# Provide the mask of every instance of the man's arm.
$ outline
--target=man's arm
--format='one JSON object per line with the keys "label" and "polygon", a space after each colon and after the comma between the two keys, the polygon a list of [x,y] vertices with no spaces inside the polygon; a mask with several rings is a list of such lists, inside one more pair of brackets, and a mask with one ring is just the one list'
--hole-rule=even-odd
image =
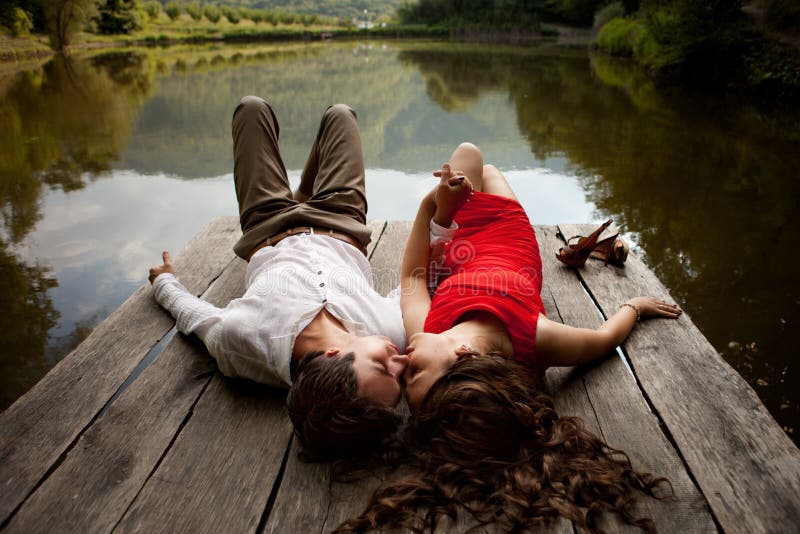
{"label": "man's arm", "polygon": [[176,320],[176,325],[179,331],[185,334],[196,334],[206,345],[212,355],[216,355],[216,349],[217,329],[213,327],[221,323],[222,310],[188,292],[178,281],[174,273],[171,257],[168,251],[163,251],[162,256],[163,263],[150,269],[149,279],[153,287],[156,301],[170,313]]}

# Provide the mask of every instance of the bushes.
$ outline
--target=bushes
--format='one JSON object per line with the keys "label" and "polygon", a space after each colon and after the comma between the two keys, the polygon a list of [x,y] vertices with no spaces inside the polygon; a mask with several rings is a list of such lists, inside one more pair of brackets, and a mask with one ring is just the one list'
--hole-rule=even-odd
{"label": "bushes", "polygon": [[95,18],[97,29],[101,34],[127,34],[132,31],[140,28],[139,17],[133,0],[106,0],[99,6],[99,16]]}
{"label": "bushes", "polygon": [[19,37],[27,36],[33,28],[33,23],[29,14],[23,8],[16,6],[12,7],[10,6],[0,14],[0,24],[7,27],[13,37]]}
{"label": "bushes", "polygon": [[800,3],[796,0],[763,0],[763,3],[767,19],[770,24],[778,28],[790,28],[800,26]]}
{"label": "bushes", "polygon": [[220,9],[223,16],[227,18],[230,23],[235,24],[239,22],[241,18],[238,9],[226,5],[222,5]]}
{"label": "bushes", "polygon": [[199,21],[202,17],[202,9],[197,1],[193,1],[184,5],[184,8],[187,14],[195,21]]}
{"label": "bushes", "polygon": [[158,17],[161,12],[161,3],[156,0],[152,0],[142,4],[145,13],[146,13],[150,20],[154,20],[158,18]]}
{"label": "bushes", "polygon": [[180,16],[182,11],[181,7],[178,3],[174,2],[170,2],[165,5],[165,11],[169,18],[174,21]]}
{"label": "bushes", "polygon": [[637,42],[645,31],[643,26],[640,22],[629,19],[616,17],[603,25],[596,39],[596,46],[601,49],[611,54],[632,57],[635,53]]}
{"label": "bushes", "polygon": [[211,4],[206,4],[203,9],[203,15],[212,23],[216,24],[220,20],[221,16],[219,9],[215,5]]}

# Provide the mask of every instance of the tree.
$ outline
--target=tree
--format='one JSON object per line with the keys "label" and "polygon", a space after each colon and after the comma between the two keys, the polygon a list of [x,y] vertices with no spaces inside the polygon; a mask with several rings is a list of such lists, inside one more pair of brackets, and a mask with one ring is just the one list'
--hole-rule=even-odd
{"label": "tree", "polygon": [[95,18],[98,31],[103,34],[127,34],[136,29],[140,28],[140,23],[134,0],[105,0],[99,9],[99,16]]}
{"label": "tree", "polygon": [[182,10],[180,5],[175,2],[170,2],[165,5],[165,10],[167,14],[172,21],[176,20],[180,15]]}
{"label": "tree", "polygon": [[203,13],[206,18],[212,23],[216,24],[220,19],[221,15],[219,9],[215,5],[211,4],[204,5]]}
{"label": "tree", "polygon": [[223,5],[221,9],[222,14],[227,18],[230,23],[235,24],[239,22],[241,18],[238,9],[234,7]]}
{"label": "tree", "polygon": [[150,20],[155,20],[161,12],[161,3],[156,0],[149,0],[151,1],[143,3],[143,7]]}
{"label": "tree", "polygon": [[76,32],[92,19],[98,9],[94,0],[41,0],[51,45],[55,50],[63,50],[70,44]]}
{"label": "tree", "polygon": [[189,3],[185,4],[185,10],[188,15],[195,21],[199,21],[202,17],[202,10],[197,0]]}

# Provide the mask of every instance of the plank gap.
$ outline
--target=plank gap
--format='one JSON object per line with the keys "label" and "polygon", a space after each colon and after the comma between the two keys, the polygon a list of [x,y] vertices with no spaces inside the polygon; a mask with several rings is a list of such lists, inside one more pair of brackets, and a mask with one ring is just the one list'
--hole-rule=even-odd
{"label": "plank gap", "polygon": [[[139,363],[121,385],[111,398],[105,404],[92,422],[93,423],[106,412],[113,402],[122,395],[127,388],[141,375],[144,370],[156,360],[173,338],[177,332],[177,327],[173,326],[166,334],[164,334]],[[207,288],[198,298],[205,300],[221,275],[235,260],[235,257],[222,269],[218,275],[211,279]]]}
{"label": "plank gap", "polygon": [[[661,415],[651,400],[649,396],[632,369],[631,369],[638,387],[650,410],[654,415],[659,426],[663,434],[676,453],[690,479],[704,499],[709,502],[707,497],[677,442],[664,421]],[[717,517],[713,507],[708,506],[708,512],[718,532],[725,532],[720,522]],[[628,358],[627,352],[622,346],[617,349]]]}
{"label": "plank gap", "polygon": [[294,440],[294,433],[292,433],[286,446],[285,452],[281,462],[281,465],[274,481],[266,504],[258,525],[256,531],[257,534],[263,534],[268,520],[277,497],[278,492],[282,482],[285,470],[287,465],[290,452],[292,449],[292,443]]}
{"label": "plank gap", "polygon": [[173,326],[150,350],[143,360],[139,363],[125,380],[114,394],[106,403],[102,408],[97,416],[98,420],[104,414],[115,400],[120,397],[123,393],[160,354],[169,343],[177,332],[176,326]]}
{"label": "plank gap", "polygon": [[136,501],[148,482],[156,472],[177,439],[191,418],[197,404],[209,386],[215,374],[211,373],[207,378],[205,383],[191,405],[187,413],[184,417],[170,441],[162,452],[160,456],[148,475],[144,480],[136,494],[130,501],[119,518],[108,532],[114,532],[126,516],[130,509]]}
{"label": "plank gap", "polygon": [[380,232],[372,245],[372,249],[369,252],[367,259],[371,262],[373,256],[378,247],[380,241],[386,231],[388,226],[388,222],[384,222],[381,226]]}

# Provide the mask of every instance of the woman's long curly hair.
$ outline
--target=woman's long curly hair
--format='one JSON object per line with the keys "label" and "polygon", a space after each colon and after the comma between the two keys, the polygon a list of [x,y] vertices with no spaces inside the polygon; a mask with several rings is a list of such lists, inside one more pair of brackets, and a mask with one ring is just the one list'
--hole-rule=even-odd
{"label": "woman's long curly hair", "polygon": [[652,520],[637,516],[633,507],[637,495],[655,496],[654,487],[667,480],[634,470],[626,453],[610,447],[586,429],[582,420],[576,417],[558,417],[550,397],[537,392],[534,378],[526,368],[496,354],[458,360],[430,389],[408,427],[406,434],[416,473],[378,487],[362,515],[344,522],[336,532],[354,532],[403,526],[417,532],[433,529],[444,516],[455,519],[459,509],[467,510],[479,525],[497,524],[506,531],[522,531],[560,515],[593,532],[602,532],[598,521],[603,512],[616,512],[627,522],[649,531],[655,530]]}

